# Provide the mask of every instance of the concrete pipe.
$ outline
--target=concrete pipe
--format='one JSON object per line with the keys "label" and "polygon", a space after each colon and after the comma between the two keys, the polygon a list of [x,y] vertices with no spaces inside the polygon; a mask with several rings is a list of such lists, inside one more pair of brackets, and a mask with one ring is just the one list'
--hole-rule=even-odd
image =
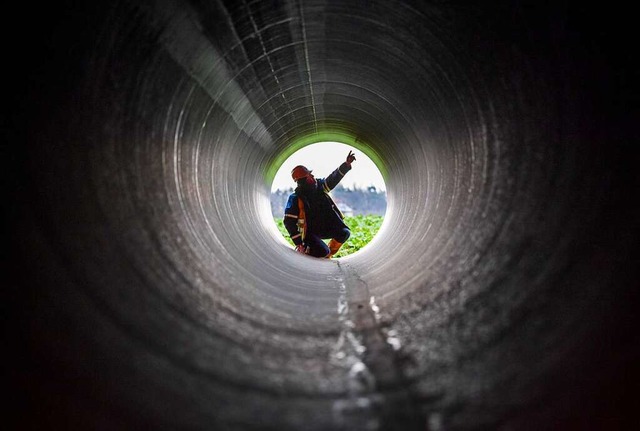
{"label": "concrete pipe", "polygon": [[[612,27],[608,13],[570,4],[548,5],[502,2],[488,8],[456,2],[292,0],[278,1],[128,1],[103,6],[74,3],[12,14],[24,20],[25,35],[7,34],[11,109],[6,118],[11,280],[5,311],[12,407],[25,429],[56,425],[66,429],[402,430],[529,429],[602,428],[630,423],[632,380],[637,376],[633,303],[638,282],[633,264],[639,229],[630,159],[632,86],[624,25]],[[317,260],[294,253],[280,238],[269,213],[269,188],[279,162],[301,146],[329,139],[347,143],[376,160],[388,186],[388,211],[381,232],[363,251],[339,260]],[[336,167],[347,154],[335,154]]]}

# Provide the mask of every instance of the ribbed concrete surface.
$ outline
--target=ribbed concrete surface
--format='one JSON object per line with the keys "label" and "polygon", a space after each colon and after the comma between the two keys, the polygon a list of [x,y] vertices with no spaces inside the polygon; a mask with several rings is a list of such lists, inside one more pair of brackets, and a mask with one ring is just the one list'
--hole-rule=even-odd
{"label": "ribbed concrete surface", "polygon": [[[631,169],[633,86],[623,23],[614,27],[609,13],[572,5],[504,4],[487,8],[468,4],[388,1],[157,1],[30,11],[24,29],[31,37],[10,49],[12,73],[5,83],[13,88],[7,130],[9,176],[10,294],[5,306],[11,395],[23,426],[86,429],[460,430],[467,429],[603,429],[630,424],[633,381],[637,376],[634,305],[637,294],[637,176]],[[381,232],[363,252],[337,261],[318,261],[294,254],[280,239],[270,219],[269,188],[274,165],[297,142],[329,134],[340,135],[383,164],[390,208]]]}

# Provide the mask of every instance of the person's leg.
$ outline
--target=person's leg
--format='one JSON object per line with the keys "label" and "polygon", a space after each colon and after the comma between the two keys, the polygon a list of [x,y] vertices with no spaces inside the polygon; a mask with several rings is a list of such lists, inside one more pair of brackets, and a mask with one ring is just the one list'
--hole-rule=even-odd
{"label": "person's leg", "polygon": [[328,247],[330,251],[330,258],[337,253],[343,244],[350,236],[350,230],[347,228],[343,228],[332,234],[332,238],[329,242]]}
{"label": "person's leg", "polygon": [[337,241],[337,242],[342,243],[346,242],[349,238],[351,233],[349,229],[347,228],[343,228],[334,233],[335,234],[331,237]]}
{"label": "person's leg", "polygon": [[319,236],[311,233],[307,233],[305,239],[305,244],[308,248],[308,255],[315,257],[328,257],[330,253],[329,247],[326,244]]}

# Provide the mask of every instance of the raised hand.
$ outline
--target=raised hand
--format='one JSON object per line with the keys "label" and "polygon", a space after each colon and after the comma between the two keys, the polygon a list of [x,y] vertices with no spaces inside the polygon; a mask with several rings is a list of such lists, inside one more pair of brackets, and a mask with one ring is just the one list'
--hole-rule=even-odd
{"label": "raised hand", "polygon": [[350,165],[352,162],[356,160],[356,158],[352,151],[349,151],[349,153],[347,157],[346,162],[347,163]]}

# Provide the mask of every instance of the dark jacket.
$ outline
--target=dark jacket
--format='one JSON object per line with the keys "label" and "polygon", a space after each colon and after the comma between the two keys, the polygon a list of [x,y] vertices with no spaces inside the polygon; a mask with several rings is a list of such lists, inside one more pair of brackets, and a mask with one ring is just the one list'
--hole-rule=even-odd
{"label": "dark jacket", "polygon": [[342,215],[331,198],[329,193],[352,167],[346,162],[324,179],[317,179],[316,186],[300,186],[289,196],[284,213],[284,225],[296,246],[303,242],[301,225],[299,227],[300,219],[299,200],[303,202],[306,227],[306,233],[313,233],[323,238],[331,238],[336,231],[347,227],[342,220]]}

